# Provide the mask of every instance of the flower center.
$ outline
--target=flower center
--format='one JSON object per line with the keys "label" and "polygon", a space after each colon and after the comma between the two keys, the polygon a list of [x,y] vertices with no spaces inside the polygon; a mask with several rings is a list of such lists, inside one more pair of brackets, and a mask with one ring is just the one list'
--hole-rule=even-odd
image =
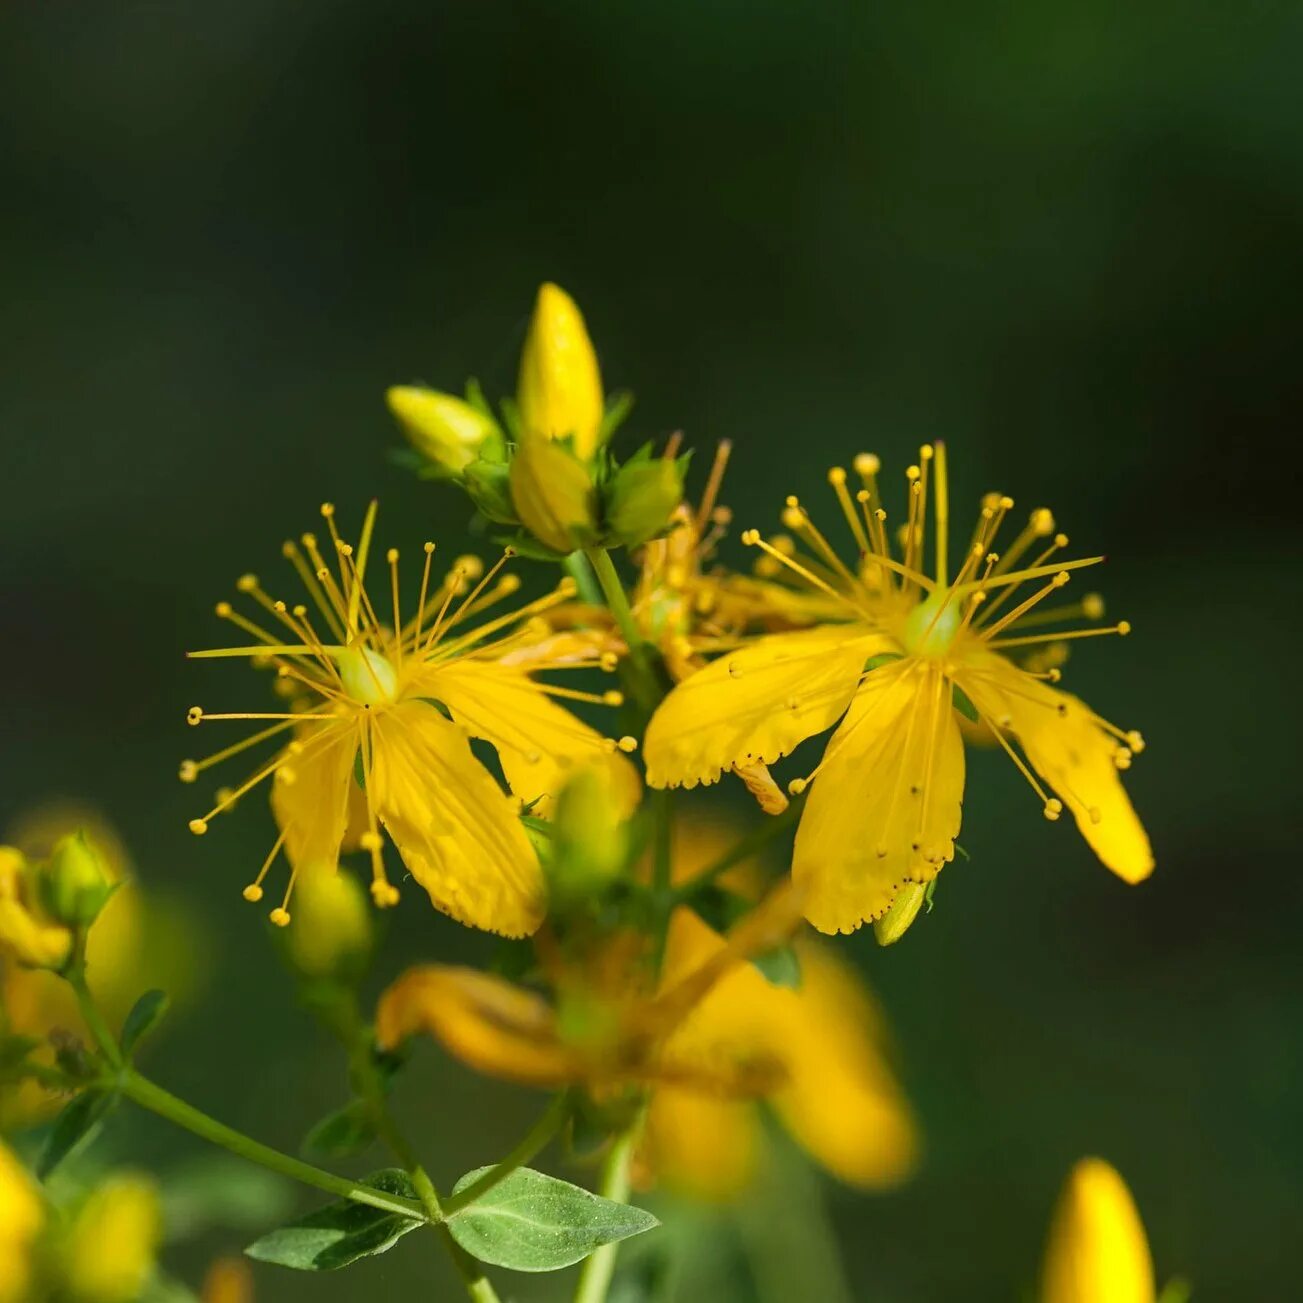
{"label": "flower center", "polygon": [[349,648],[335,654],[345,694],[357,703],[368,707],[392,703],[397,697],[398,675],[392,663],[381,653],[368,648]]}
{"label": "flower center", "polygon": [[954,600],[949,588],[935,590],[924,602],[915,606],[906,616],[900,637],[907,652],[917,657],[942,658],[950,652],[962,622],[961,602]]}

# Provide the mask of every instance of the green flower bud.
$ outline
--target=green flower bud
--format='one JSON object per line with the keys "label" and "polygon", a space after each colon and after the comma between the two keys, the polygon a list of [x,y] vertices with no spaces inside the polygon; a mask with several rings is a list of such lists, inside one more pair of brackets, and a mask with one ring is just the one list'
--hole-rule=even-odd
{"label": "green flower bud", "polygon": [[506,464],[498,461],[477,460],[469,464],[463,473],[462,484],[478,511],[487,519],[496,523],[513,525],[520,523],[512,499],[509,470]]}
{"label": "green flower bud", "polygon": [[45,905],[52,918],[70,927],[86,927],[94,922],[116,886],[106,869],[102,856],[85,832],[79,830],[60,839],[55,845],[50,859],[41,875],[41,889]]}
{"label": "green flower bud", "polygon": [[459,477],[469,464],[481,456],[486,444],[501,437],[496,423],[481,410],[461,399],[439,391],[415,386],[393,386],[385,393],[388,406],[411,443],[435,468],[448,477]]}
{"label": "green flower bud", "polygon": [[590,471],[567,446],[546,438],[525,434],[509,467],[511,496],[519,519],[536,539],[555,552],[568,553],[593,542],[598,535],[595,514],[596,494]]}
{"label": "green flower bud", "polygon": [[885,914],[873,922],[875,938],[880,946],[888,946],[901,939],[915,920],[926,900],[928,888],[925,884],[906,883],[898,892]]}
{"label": "green flower bud", "polygon": [[610,483],[606,501],[606,517],[610,536],[615,541],[631,547],[645,542],[666,528],[672,514],[683,498],[684,465],[675,458],[652,457],[649,447],[643,449],[621,467]]}
{"label": "green flower bud", "polygon": [[287,953],[293,966],[304,977],[316,980],[329,979],[352,982],[361,977],[369,963],[373,941],[373,917],[366,892],[351,874],[342,870],[317,870],[302,874],[295,890],[292,920],[286,934]]}
{"label": "green flower bud", "polygon": [[552,822],[552,855],[549,870],[549,888],[553,903],[564,908],[566,902],[579,902],[596,896],[624,867],[628,849],[627,831],[621,820],[608,770],[598,765],[585,765],[574,772],[558,796]]}

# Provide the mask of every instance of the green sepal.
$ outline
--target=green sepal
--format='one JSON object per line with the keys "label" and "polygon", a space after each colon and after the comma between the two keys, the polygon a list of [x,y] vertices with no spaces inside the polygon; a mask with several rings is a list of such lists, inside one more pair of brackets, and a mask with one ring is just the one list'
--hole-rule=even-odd
{"label": "green sepal", "polygon": [[[479,1261],[522,1272],[548,1272],[575,1264],[603,1245],[622,1240],[659,1226],[658,1219],[643,1209],[606,1199],[577,1186],[529,1168],[517,1168],[473,1203],[447,1219],[448,1230],[459,1245]],[[492,1169],[485,1166],[463,1175],[452,1190],[454,1196]]]}
{"label": "green sepal", "polygon": [[635,405],[635,397],[631,391],[623,390],[606,396],[603,417],[599,427],[598,440],[599,445],[604,447],[623,423]]}
{"label": "green sepal", "polygon": [[511,497],[508,465],[503,458],[486,458],[481,449],[481,457],[467,465],[462,473],[462,485],[476,508],[486,519],[496,524],[515,525],[520,523]]}
{"label": "green sepal", "polygon": [[880,653],[868,658],[863,667],[863,673],[869,673],[885,665],[903,658],[901,654],[893,653]]}
{"label": "green sepal", "polygon": [[[423,1225],[421,1221],[352,1201],[341,1201],[321,1208],[296,1221],[265,1234],[245,1249],[245,1253],[256,1260],[307,1271],[336,1270],[364,1257],[377,1255],[388,1250],[403,1236]],[[366,1178],[364,1184],[393,1195],[415,1200],[416,1193],[407,1174],[398,1168],[381,1170]]]}
{"label": "green sepal", "polygon": [[958,684],[952,684],[952,705],[962,715],[973,723],[980,723],[980,715],[971,700]]}
{"label": "green sepal", "polygon": [[61,1111],[52,1124],[36,1166],[37,1175],[44,1180],[76,1149],[91,1140],[105,1117],[117,1103],[117,1093],[88,1090],[77,1096]]}
{"label": "green sepal", "polygon": [[791,945],[784,945],[752,957],[751,962],[772,985],[794,990],[800,989],[802,978],[801,966],[798,954]]}
{"label": "green sepal", "polygon": [[148,1034],[167,1011],[171,1000],[163,990],[154,989],[146,992],[139,997],[125,1018],[120,1036],[120,1044],[123,1054],[129,1057],[143,1037]]}

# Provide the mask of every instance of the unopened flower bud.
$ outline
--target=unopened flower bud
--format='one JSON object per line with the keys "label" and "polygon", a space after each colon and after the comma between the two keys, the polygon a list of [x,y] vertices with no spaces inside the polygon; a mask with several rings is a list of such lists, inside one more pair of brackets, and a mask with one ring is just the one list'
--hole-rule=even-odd
{"label": "unopened flower bud", "polygon": [[51,918],[38,898],[36,866],[29,864],[18,849],[0,846],[0,954],[6,954],[26,967],[59,969],[63,966],[71,950],[73,938],[70,929]]}
{"label": "unopened flower bud", "polygon": [[517,389],[517,400],[523,435],[531,434],[550,439],[571,437],[576,454],[586,461],[598,448],[604,412],[604,399],[598,363],[581,312],[569,295],[554,284],[546,283],[540,288],[521,358]]}
{"label": "unopened flower bud", "polygon": [[888,946],[900,940],[912,925],[925,902],[927,894],[927,885],[911,882],[903,885],[894,898],[887,912],[873,922],[874,935],[880,946]]}
{"label": "unopened flower bud", "polygon": [[479,458],[487,443],[501,439],[498,427],[488,415],[461,399],[440,391],[416,386],[393,386],[385,393],[388,406],[412,445],[442,474],[451,477],[459,476],[469,464]]}
{"label": "unopened flower bud", "polygon": [[75,1216],[60,1255],[66,1280],[67,1296],[81,1303],[127,1303],[138,1298],[154,1269],[157,1250],[162,1237],[162,1219],[156,1187],[146,1179],[132,1175],[114,1176],[92,1192]]}
{"label": "unopened flower bud", "polygon": [[510,473],[511,497],[520,521],[544,545],[558,553],[568,553],[595,540],[597,533],[595,514],[595,489],[589,470],[569,449],[544,437],[524,435],[511,464]]}
{"label": "unopened flower bud", "polygon": [[373,940],[373,918],[365,891],[352,875],[342,870],[315,870],[301,875],[294,894],[292,921],[286,935],[289,958],[298,972],[306,978],[351,981],[361,977],[369,962]]}
{"label": "unopened flower bud", "polygon": [[94,922],[114,889],[114,883],[106,868],[102,855],[83,830],[62,837],[55,845],[48,864],[42,873],[42,888],[45,902],[51,916],[58,922],[71,927],[85,927]]}
{"label": "unopened flower bud", "polygon": [[644,449],[620,468],[608,488],[606,517],[610,535],[616,541],[632,548],[644,542],[666,529],[672,514],[682,500],[684,466],[675,458],[651,457],[649,449]]}

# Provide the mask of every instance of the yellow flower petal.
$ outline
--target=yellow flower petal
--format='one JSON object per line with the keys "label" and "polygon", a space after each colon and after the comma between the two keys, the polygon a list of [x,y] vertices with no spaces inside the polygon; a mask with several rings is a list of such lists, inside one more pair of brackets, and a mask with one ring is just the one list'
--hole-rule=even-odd
{"label": "yellow flower petal", "polygon": [[723,771],[737,765],[775,762],[805,739],[830,727],[848,706],[867,658],[895,647],[889,640],[853,624],[764,637],[736,652],[727,653],[685,680],[669,694],[649,723],[644,749],[649,783],[653,788],[715,782]]}
{"label": "yellow flower petal", "polygon": [[1153,1268],[1144,1228],[1128,1189],[1118,1172],[1101,1159],[1089,1158],[1077,1164],[1065,1185],[1051,1228],[1044,1266],[1041,1303],[1154,1303],[1155,1294]]}
{"label": "yellow flower petal", "polygon": [[929,668],[892,672],[889,666],[870,675],[831,742],[803,812],[794,847],[792,872],[795,884],[806,891],[805,917],[823,933],[849,932],[882,914],[905,881],[930,881],[953,856],[960,823],[965,770],[962,742],[949,701],[949,684]]}
{"label": "yellow flower petal", "polygon": [[1131,884],[1149,877],[1155,864],[1148,837],[1124,789],[1114,759],[1119,744],[1095,722],[1088,706],[1075,696],[1053,689],[1027,676],[1002,657],[991,655],[981,660],[979,673],[961,673],[957,680],[980,711],[999,724],[1007,721],[1033,767],[1073,813],[1078,828],[1104,865]]}
{"label": "yellow flower petal", "polygon": [[442,702],[471,735],[489,742],[496,749],[512,792],[541,816],[546,814],[573,766],[596,763],[609,769],[612,791],[622,816],[630,815],[641,795],[641,783],[636,769],[607,739],[548,698],[540,686],[525,675],[494,663],[467,659],[431,670],[422,680],[422,691]]}
{"label": "yellow flower petal", "polygon": [[370,777],[376,812],[416,880],[425,888],[435,906],[463,923],[511,937],[533,933],[543,917],[543,881],[537,858],[519,821],[514,804],[474,756],[462,729],[444,718],[434,706],[416,699],[399,703],[373,720],[374,747]]}
{"label": "yellow flower petal", "polygon": [[123,1176],[109,1180],[92,1193],[75,1218],[62,1257],[71,1296],[83,1303],[126,1303],[137,1298],[153,1269],[162,1231],[162,1221],[157,1195],[152,1183],[139,1177]]}
{"label": "yellow flower petal", "polygon": [[72,944],[72,937],[69,929],[50,921],[33,907],[28,898],[27,870],[23,854],[11,847],[0,847],[0,951],[8,952],[21,964],[39,968],[58,968],[66,959]]}
{"label": "yellow flower petal", "polygon": [[43,1220],[42,1202],[35,1183],[4,1143],[0,1141],[0,1303],[17,1303],[25,1297],[30,1271],[30,1245],[40,1231]]}
{"label": "yellow flower petal", "polygon": [[569,1050],[558,1041],[554,1011],[541,996],[494,976],[464,968],[430,965],[409,969],[382,994],[376,1012],[376,1039],[382,1049],[392,1049],[416,1033],[428,1034],[464,1063],[482,1073],[527,1085],[557,1086],[581,1075]]}
{"label": "yellow flower petal", "polygon": [[517,386],[517,402],[524,430],[553,439],[572,435],[577,454],[586,459],[596,450],[604,411],[604,397],[597,360],[581,312],[572,298],[556,284],[541,285],[522,355]]}
{"label": "yellow flower petal", "polygon": [[302,872],[336,864],[356,803],[365,799],[353,776],[360,737],[354,726],[341,723],[330,723],[315,731],[304,730],[296,745],[303,747],[298,757],[290,760],[271,785],[271,805],[276,822],[285,835],[285,850],[290,863]]}
{"label": "yellow flower petal", "polygon": [[896,1184],[910,1174],[917,1158],[917,1132],[905,1098],[882,1053],[883,1017],[855,973],[826,947],[811,943],[799,946],[802,980],[798,991],[777,993],[791,998],[777,1002],[770,1032],[785,1048],[790,1081],[771,1100],[790,1133],[823,1167],[843,1181],[862,1188],[881,1188]]}
{"label": "yellow flower petal", "polygon": [[678,1087],[662,1086],[655,1091],[649,1108],[640,1159],[651,1179],[690,1198],[712,1202],[726,1202],[742,1194],[754,1178],[761,1139],[755,1106],[745,1101],[721,1099]]}

